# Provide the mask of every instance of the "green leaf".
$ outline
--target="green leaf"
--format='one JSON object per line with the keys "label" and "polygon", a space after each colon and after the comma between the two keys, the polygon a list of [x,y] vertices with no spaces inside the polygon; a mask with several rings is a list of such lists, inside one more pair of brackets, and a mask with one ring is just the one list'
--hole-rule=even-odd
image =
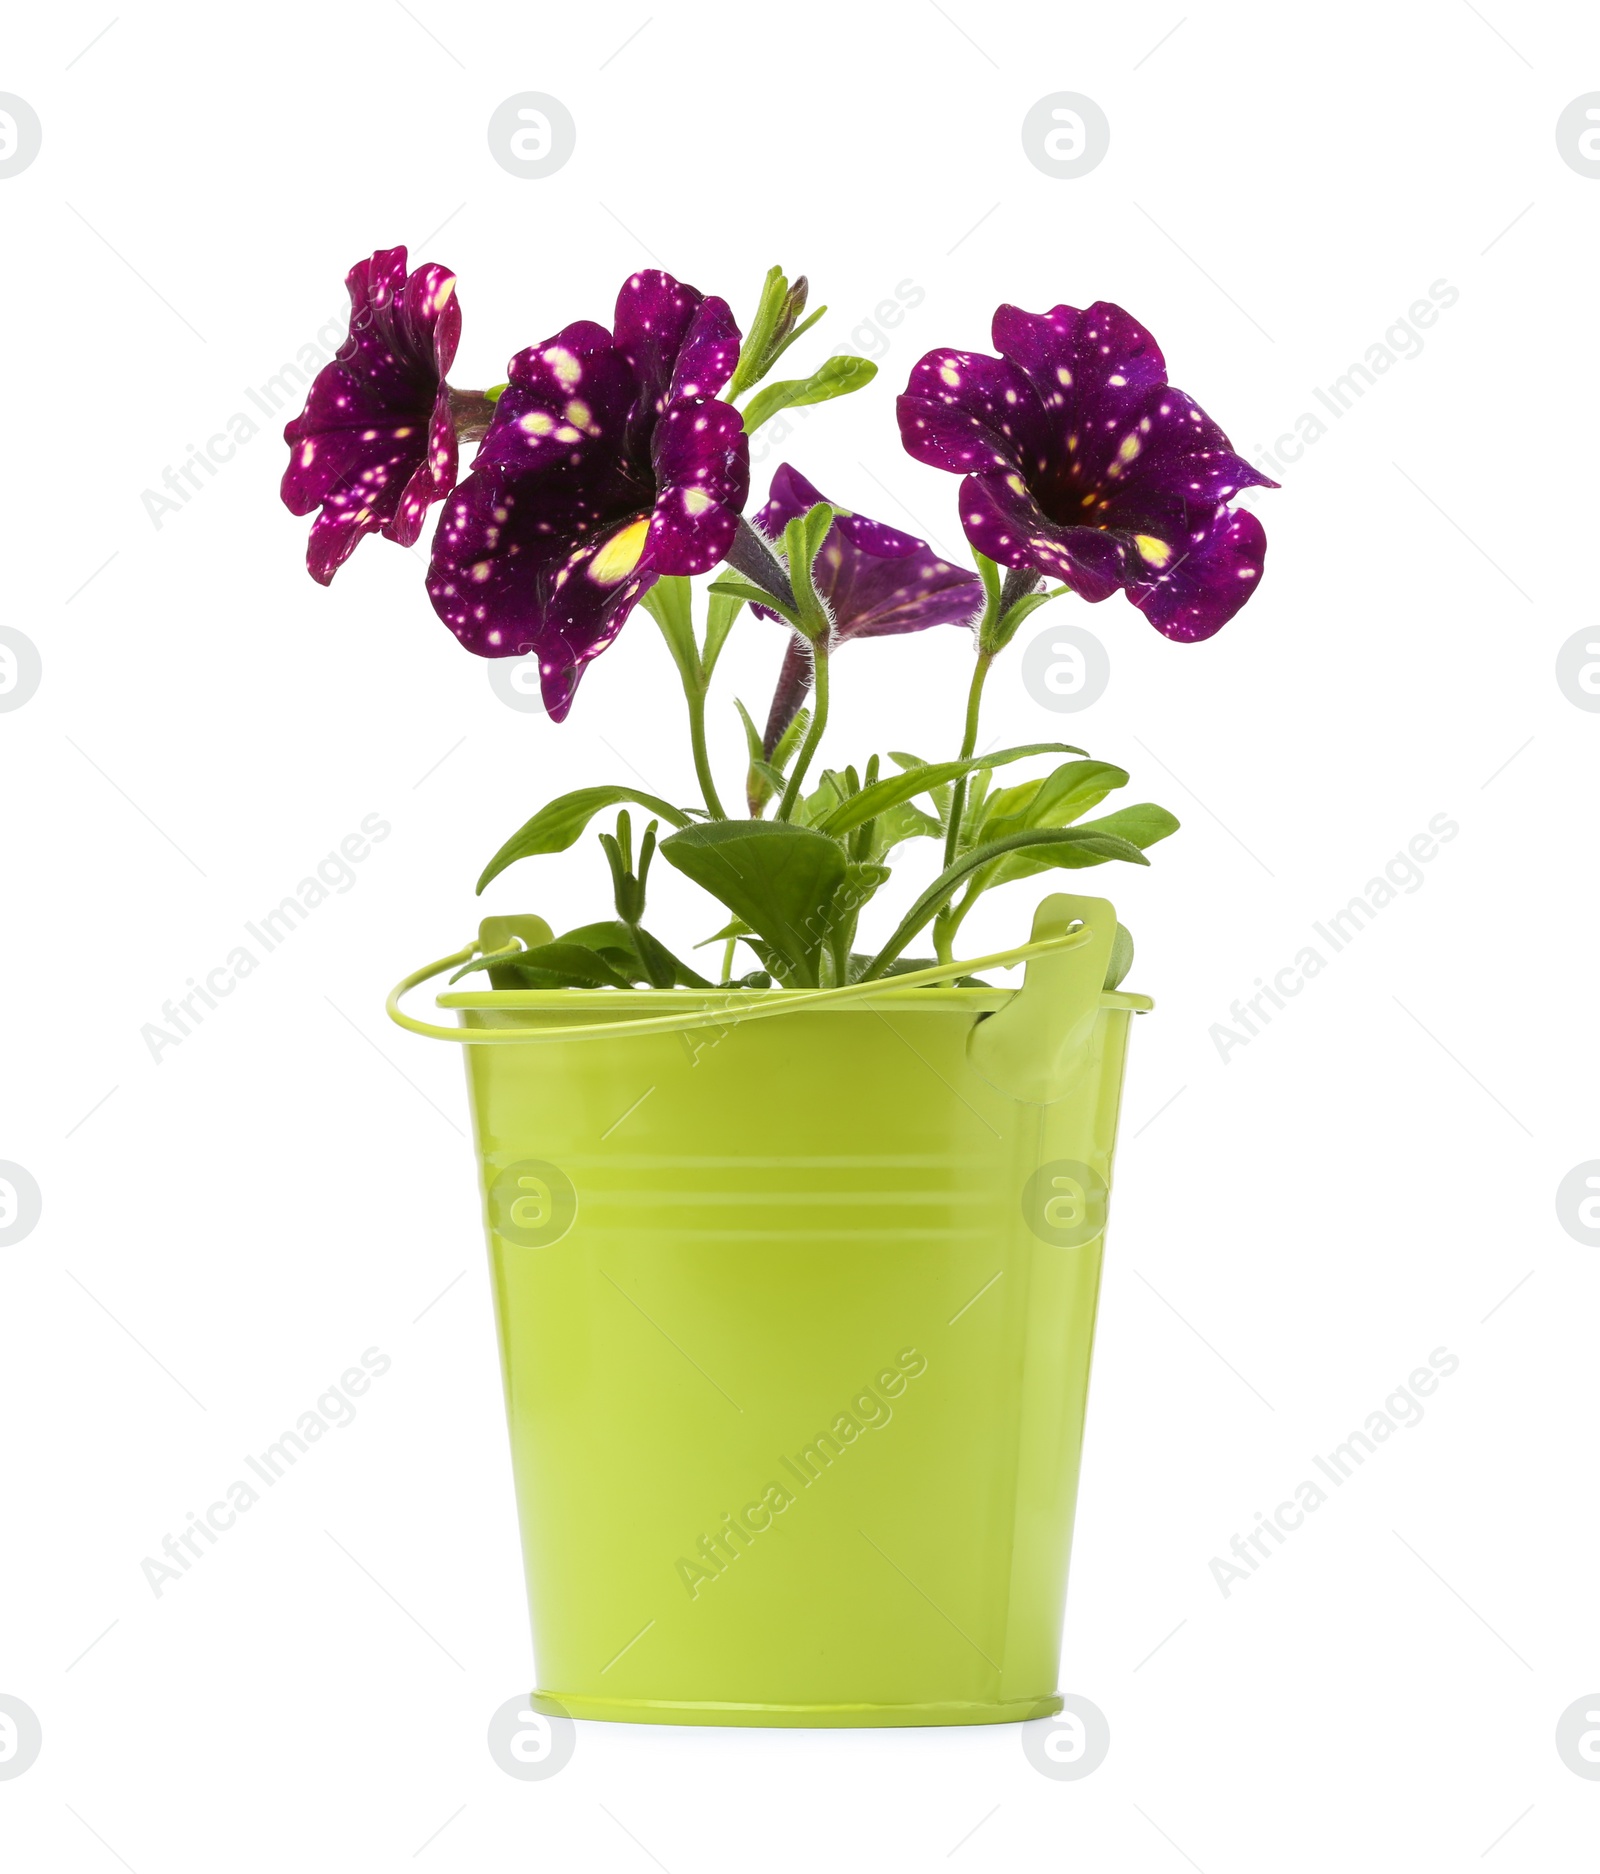
{"label": "green leaf", "polygon": [[871,861],[852,859],[847,864],[844,879],[830,902],[825,940],[827,958],[832,964],[832,982],[839,983],[850,981],[851,948],[861,913],[876,892],[891,876],[890,867]]}
{"label": "green leaf", "polygon": [[777,265],[769,269],[731,381],[722,394],[727,401],[734,402],[764,377],[790,345],[817,322],[828,308],[819,306],[808,318],[800,319],[808,297],[808,281],[801,275],[791,284]]}
{"label": "green leaf", "polygon": [[512,836],[491,859],[475,887],[480,894],[495,877],[521,858],[562,851],[573,845],[595,815],[609,807],[630,802],[643,806],[680,829],[691,825],[689,814],[659,798],[628,787],[598,786],[573,791],[548,804]]}
{"label": "green leaf", "polygon": [[[632,978],[597,951],[579,942],[557,939],[551,943],[524,951],[515,957],[500,959],[496,970],[514,974],[525,987],[597,987],[626,988],[631,986]],[[453,982],[485,966],[484,959],[480,958],[465,966],[451,978]]]}
{"label": "green leaf", "polygon": [[713,598],[720,596],[729,600],[767,607],[794,625],[798,622],[793,608],[764,589],[735,574],[724,574],[713,582],[709,588]]}
{"label": "green leaf", "polygon": [[724,393],[727,400],[734,400],[759,379],[767,366],[789,290],[789,283],[781,268],[775,264],[766,275],[755,312],[750,321],[733,376]]}
{"label": "green leaf", "polygon": [[879,976],[908,943],[950,900],[962,880],[994,860],[1024,849],[1044,865],[1084,866],[1115,858],[1142,865],[1149,864],[1136,844],[1107,831],[1080,827],[1064,829],[1038,829],[1021,831],[983,845],[956,859],[919,897],[864,974],[867,979]]}
{"label": "green leaf", "polygon": [[687,577],[663,576],[644,595],[642,603],[658,624],[686,684],[693,684],[698,678],[699,655],[695,637],[692,613],[692,588]]}
{"label": "green leaf", "polygon": [[770,350],[765,361],[765,370],[770,370],[789,347],[824,316],[828,309],[826,304],[818,307],[791,329]]}
{"label": "green leaf", "polygon": [[992,655],[1007,646],[1025,620],[1043,605],[1065,594],[1068,588],[1063,585],[1048,590],[1024,595],[1009,608],[985,637],[983,647]]}
{"label": "green leaf", "polygon": [[744,601],[729,594],[712,591],[708,601],[705,641],[702,657],[702,666],[705,677],[709,679]]}
{"label": "green leaf", "polygon": [[764,423],[785,408],[819,403],[863,389],[877,374],[877,366],[866,358],[842,353],[828,359],[809,378],[778,381],[767,386],[752,397],[744,412],[744,426],[747,434],[752,434]]}
{"label": "green leaf", "polygon": [[711,988],[711,983],[679,958],[642,926],[635,926],[634,933],[636,950],[653,986],[661,988],[676,987]]}
{"label": "green leaf", "polygon": [[939,838],[944,830],[940,822],[909,803],[901,803],[879,814],[872,823],[871,845],[867,856],[872,859],[881,859],[898,845],[917,837]]}
{"label": "green leaf", "polygon": [[823,770],[816,788],[796,802],[792,817],[797,824],[814,826],[845,798],[845,791],[838,776],[831,770]]}
{"label": "green leaf", "polygon": [[710,936],[697,942],[691,947],[695,949],[708,947],[714,944],[738,940],[752,935],[748,927],[736,917]]}
{"label": "green leaf", "polygon": [[782,770],[762,758],[751,762],[751,771],[760,783],[760,805],[764,806],[768,799],[781,795],[786,784],[786,778]]}
{"label": "green leaf", "polygon": [[742,702],[736,698],[734,705],[739,714],[745,732],[749,770],[747,785],[747,801],[753,817],[759,817],[768,800],[782,793],[785,785],[785,766],[809,721],[807,711],[800,711],[795,721],[802,724],[798,735],[793,734],[796,724],[792,723],[780,738],[769,761],[764,751],[763,738]]}
{"label": "green leaf", "polygon": [[[638,984],[659,988],[676,986],[712,987],[706,979],[682,962],[644,928],[618,920],[602,920],[570,930],[542,946],[533,946],[493,964],[491,979],[497,987],[626,987]],[[481,957],[458,971],[453,980],[487,966]]]}
{"label": "green leaf", "polygon": [[[1038,744],[999,751],[962,760],[917,766],[878,781],[842,803],[818,823],[821,830],[837,835],[874,817],[889,807],[972,773],[1034,755],[1056,753],[1082,754],[1081,750],[1062,744]],[[892,755],[897,762],[908,758]]]}
{"label": "green leaf", "polygon": [[766,759],[762,736],[742,700],[734,698],[734,706],[740,718],[745,733],[748,759],[752,764]]}
{"label": "green leaf", "polygon": [[831,629],[831,615],[816,590],[813,575],[814,562],[834,519],[834,509],[827,502],[817,502],[804,515],[791,518],[785,526],[783,541],[784,557],[794,598],[798,629],[814,645],[825,641]]}
{"label": "green leaf", "polygon": [[1047,776],[994,793],[983,816],[972,823],[972,844],[1031,826],[1070,824],[1105,798],[1108,793],[1127,784],[1128,772],[1114,765],[1089,759],[1063,764]]}
{"label": "green leaf", "polygon": [[852,928],[861,911],[879,889],[892,876],[891,867],[875,861],[851,860],[847,864],[845,877],[830,906],[830,921],[835,928],[848,919]]}
{"label": "green leaf", "polygon": [[[967,787],[963,815],[963,831],[969,814],[980,820],[984,814],[993,770],[987,765],[981,767],[973,774]],[[963,840],[963,844],[972,843]]]}
{"label": "green leaf", "polygon": [[[1138,848],[1141,852],[1178,829],[1180,822],[1165,809],[1152,803],[1142,803],[1125,807],[1096,820],[1083,822],[1070,830],[1075,834],[1108,838]],[[1102,863],[1108,858],[1126,857],[1121,851],[1102,852],[1087,846],[1073,849],[1078,856],[1053,857],[1029,851],[1013,852],[997,865],[992,875],[985,878],[981,889],[989,889],[1057,866],[1075,869]]]}
{"label": "green leaf", "polygon": [[805,738],[810,726],[811,714],[809,709],[802,706],[780,736],[770,756],[771,763],[780,772],[786,771],[789,762]]}
{"label": "green leaf", "polygon": [[563,944],[578,943],[597,952],[614,969],[636,982],[659,988],[678,986],[711,987],[707,980],[681,961],[644,927],[619,920],[599,921],[561,934],[556,941]]}
{"label": "green leaf", "polygon": [[[935,806],[938,815],[941,831],[948,826],[953,800],[953,786],[949,783],[932,785],[927,791]],[[921,758],[903,751],[890,751],[890,757],[904,770],[927,767],[931,765]]]}
{"label": "green leaf", "polygon": [[662,856],[718,900],[772,948],[801,986],[816,986],[818,954],[827,932],[830,904],[846,873],[846,857],[838,841],[793,823],[747,820],[717,822],[676,832],[661,844]]}

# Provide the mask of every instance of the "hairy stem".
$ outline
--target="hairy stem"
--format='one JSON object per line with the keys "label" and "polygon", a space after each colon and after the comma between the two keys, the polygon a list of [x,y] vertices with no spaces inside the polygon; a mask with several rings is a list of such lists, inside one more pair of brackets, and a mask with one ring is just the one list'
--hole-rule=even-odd
{"label": "hairy stem", "polygon": [[818,642],[814,647],[814,671],[815,699],[814,712],[804,741],[789,776],[777,817],[786,821],[790,819],[805,775],[825,729],[829,703],[829,656],[826,644]]}

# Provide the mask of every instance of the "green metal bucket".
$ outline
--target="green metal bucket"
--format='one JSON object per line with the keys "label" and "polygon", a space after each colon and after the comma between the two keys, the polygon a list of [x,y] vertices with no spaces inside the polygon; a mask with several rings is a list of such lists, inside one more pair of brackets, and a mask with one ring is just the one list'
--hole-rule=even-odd
{"label": "green metal bucket", "polygon": [[1056,1679],[1107,1201],[1128,1028],[1147,998],[1101,991],[1116,917],[1106,901],[1055,895],[1040,906],[1021,991],[867,985],[829,992],[453,992],[438,997],[463,1026],[437,1029],[400,1014],[398,996],[444,966],[419,972],[391,996],[391,1013],[416,1031],[466,1041],[540,1693],[577,1718],[711,1724],[848,1726],[1016,1721],[1060,1709]]}

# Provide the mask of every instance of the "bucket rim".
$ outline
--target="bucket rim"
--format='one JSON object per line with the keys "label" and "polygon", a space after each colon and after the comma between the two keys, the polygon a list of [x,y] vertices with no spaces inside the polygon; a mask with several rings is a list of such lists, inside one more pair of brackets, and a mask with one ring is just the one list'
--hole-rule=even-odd
{"label": "bucket rim", "polygon": [[[981,1017],[996,1014],[1009,1035],[1005,1010],[1023,1006],[1031,1012],[1051,995],[1036,966],[1038,959],[1076,951],[1093,960],[1089,980],[1067,986],[1069,998],[1082,1014],[1108,1008],[1135,1013],[1154,1007],[1149,998],[1093,988],[1105,973],[1115,909],[1106,901],[1052,894],[1036,908],[1030,941],[1004,951],[911,969],[896,977],[800,990],[746,990],[712,985],[683,990],[472,990],[438,995],[436,1005],[463,1015],[453,1028],[419,1021],[401,1006],[407,993],[459,966],[514,957],[527,947],[520,932],[493,928],[503,920],[486,920],[471,943],[410,973],[390,990],[384,1008],[396,1025],[425,1038],[470,1045],[513,1045],[673,1033],[856,1005],[878,1009],[942,1008],[974,1018],[974,1031],[989,1035]],[[1028,963],[1021,989],[950,989],[950,978]],[[542,1014],[587,1014],[598,1019],[551,1023],[470,1018]],[[938,990],[941,999],[930,1003],[925,990]]]}
{"label": "bucket rim", "polygon": [[[655,1011],[782,1005],[796,1013],[803,1013],[809,1000],[827,992],[810,990],[673,987],[662,989],[583,989],[475,991],[444,991],[435,996],[435,1006],[448,1010],[512,1012],[518,1010],[548,1012],[566,1009],[588,1013],[610,1010],[628,1014]],[[872,1012],[883,1006],[944,1009],[968,1015],[997,1012],[1018,992],[1008,988],[915,987],[898,989],[886,985],[882,992],[847,1003],[828,1003],[820,1013]],[[1144,1013],[1154,1009],[1153,999],[1139,992],[1101,991],[1099,1008]]]}

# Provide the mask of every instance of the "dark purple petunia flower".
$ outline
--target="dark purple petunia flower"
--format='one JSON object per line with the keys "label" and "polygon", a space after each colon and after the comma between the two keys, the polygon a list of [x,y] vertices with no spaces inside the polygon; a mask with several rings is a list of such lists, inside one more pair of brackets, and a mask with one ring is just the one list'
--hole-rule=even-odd
{"label": "dark purple petunia flower", "polygon": [[352,306],[349,336],[334,359],[316,376],[304,411],[283,432],[292,454],[280,491],[291,512],[302,516],[320,508],[308,542],[308,570],[326,586],[363,536],[376,530],[405,547],[417,541],[427,509],[455,486],[458,447],[450,387],[444,382],[459,343],[461,318],[454,277],[447,268],[431,263],[408,273],[404,246],[379,252],[353,266],[346,280]]}
{"label": "dark purple petunia flower", "polygon": [[[814,582],[833,618],[833,644],[855,638],[902,634],[941,624],[969,624],[983,604],[982,585],[974,572],[950,565],[924,541],[854,513],[838,508],[813,569]],[[781,671],[764,739],[769,752],[796,714],[811,684],[811,652],[797,632],[792,638]],[[786,462],[774,472],[768,501],[756,517],[756,525],[771,539],[780,541],[786,524],[826,498]],[[758,615],[776,620],[779,615],[755,605]]]}
{"label": "dark purple petunia flower", "polygon": [[447,504],[434,540],[427,586],[436,610],[467,648],[486,658],[538,653],[545,708],[559,722],[569,710],[584,664],[611,643],[634,605],[660,575],[702,574],[721,562],[732,542],[748,490],[748,448],[739,411],[715,398],[736,365],[741,336],[726,303],[653,270],[632,275],[619,292],[613,330],[582,320],[516,356],[473,470]]}
{"label": "dark purple petunia flower", "polygon": [[1160,632],[1181,642],[1208,638],[1233,616],[1257,588],[1265,554],[1265,534],[1254,514],[1225,505],[1244,486],[1278,486],[1235,454],[1225,434],[1186,394],[1168,387],[1164,359],[1152,336],[1120,307],[1099,301],[1083,311],[1061,305],[1040,316],[1002,305],[993,316],[992,339],[1001,357],[946,350],[931,352],[916,365],[897,407],[903,444],[918,461],[965,475],[959,497],[963,527],[973,546],[997,563],[1055,576],[1091,603],[1122,589]]}

